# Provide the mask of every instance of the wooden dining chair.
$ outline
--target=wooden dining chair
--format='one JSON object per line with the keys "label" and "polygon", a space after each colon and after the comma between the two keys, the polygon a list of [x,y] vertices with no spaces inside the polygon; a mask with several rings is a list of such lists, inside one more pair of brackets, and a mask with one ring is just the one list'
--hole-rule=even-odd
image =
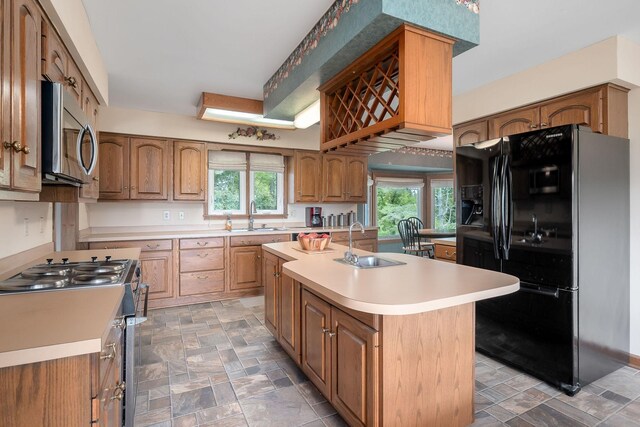
{"label": "wooden dining chair", "polygon": [[403,247],[402,248],[404,253],[413,254],[419,256],[428,256],[429,258],[433,258],[434,250],[434,245],[431,243],[425,243],[421,242],[418,233],[418,229],[414,223],[408,219],[404,219],[399,221],[397,225],[400,236],[402,240]]}

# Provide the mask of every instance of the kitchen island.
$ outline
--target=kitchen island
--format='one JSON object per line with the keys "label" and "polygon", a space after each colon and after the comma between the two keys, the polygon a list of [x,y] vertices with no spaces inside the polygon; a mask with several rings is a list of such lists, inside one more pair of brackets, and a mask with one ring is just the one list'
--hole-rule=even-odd
{"label": "kitchen island", "polygon": [[[383,253],[377,256],[405,264],[379,268],[361,269],[334,261],[343,256],[344,246],[331,244],[332,251],[321,254],[307,254],[297,250],[297,241],[264,245],[265,324],[282,346],[350,425],[373,426],[421,425],[464,426],[473,423],[474,365],[474,301],[512,293],[519,289],[518,278],[504,274],[402,254]],[[371,255],[365,251],[354,250],[357,255]]]}

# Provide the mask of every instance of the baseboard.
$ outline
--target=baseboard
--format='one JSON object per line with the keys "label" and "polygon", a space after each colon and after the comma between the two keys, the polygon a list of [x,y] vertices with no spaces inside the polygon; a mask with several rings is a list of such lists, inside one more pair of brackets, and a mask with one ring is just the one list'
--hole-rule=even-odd
{"label": "baseboard", "polygon": [[640,369],[640,356],[632,354],[629,354],[629,366],[630,366],[636,369]]}
{"label": "baseboard", "polygon": [[33,264],[43,262],[46,256],[54,251],[53,242],[49,242],[21,252],[4,258],[0,259],[0,280],[3,280],[12,276],[20,272],[29,264]]}

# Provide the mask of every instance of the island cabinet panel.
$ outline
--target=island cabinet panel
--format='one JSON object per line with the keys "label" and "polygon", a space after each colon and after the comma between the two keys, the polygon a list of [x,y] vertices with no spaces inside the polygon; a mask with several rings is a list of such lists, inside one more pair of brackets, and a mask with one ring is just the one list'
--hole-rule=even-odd
{"label": "island cabinet panel", "polygon": [[474,366],[474,339],[475,323],[473,302],[462,305],[418,314],[399,316],[384,316],[382,325],[381,360],[381,375],[380,400],[383,404],[381,425],[467,426],[473,422]]}
{"label": "island cabinet panel", "polygon": [[230,272],[230,290],[238,290],[256,288],[262,286],[262,261],[261,263],[262,251],[261,246],[240,246],[240,247],[230,247],[230,261],[231,265]]}
{"label": "island cabinet panel", "polygon": [[298,203],[311,202],[320,202],[320,182],[321,178],[320,174],[322,165],[322,159],[319,153],[296,151],[294,154],[294,201]]}
{"label": "island cabinet panel", "polygon": [[265,252],[263,258],[263,266],[262,270],[263,274],[263,280],[265,299],[265,325],[275,338],[278,336],[278,287],[277,285],[279,281],[279,258],[269,252]]}
{"label": "island cabinet panel", "polygon": [[167,200],[169,196],[170,158],[169,145],[169,141],[149,138],[131,138],[131,163],[130,178],[131,182],[130,191],[130,198],[133,200]]}
{"label": "island cabinet panel", "polygon": [[333,335],[331,344],[332,352],[332,396],[331,401],[350,425],[355,426],[373,426],[378,425],[378,348],[378,332],[368,327],[339,309],[332,307],[331,312],[332,331]]}
{"label": "island cabinet panel", "polygon": [[332,372],[331,365],[331,305],[307,290],[303,290],[301,298],[301,333],[302,337],[301,366],[305,373],[327,399],[331,401],[331,376]]}
{"label": "island cabinet panel", "polygon": [[[278,298],[279,315],[278,340],[285,351],[299,364],[301,359],[300,330],[300,307],[301,287],[300,283],[285,275],[281,275],[281,280]],[[282,270],[282,265],[285,260],[279,259],[280,272]]]}
{"label": "island cabinet panel", "polygon": [[179,200],[205,201],[206,172],[206,149],[204,143],[180,141],[174,141],[174,164],[173,168],[174,178],[173,200]]}

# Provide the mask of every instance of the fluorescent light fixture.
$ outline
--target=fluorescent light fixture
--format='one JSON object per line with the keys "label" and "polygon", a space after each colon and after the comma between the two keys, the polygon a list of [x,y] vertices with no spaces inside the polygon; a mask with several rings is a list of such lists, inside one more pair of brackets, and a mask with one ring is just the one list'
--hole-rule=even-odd
{"label": "fluorescent light fixture", "polygon": [[305,129],[316,123],[320,122],[320,100],[318,100],[313,103],[297,114],[295,115],[294,124],[296,128]]}
{"label": "fluorescent light fixture", "polygon": [[205,120],[224,122],[229,123],[250,125],[284,129],[295,129],[293,121],[264,118],[263,113],[263,102],[259,100],[203,92],[200,102],[197,118]]}

